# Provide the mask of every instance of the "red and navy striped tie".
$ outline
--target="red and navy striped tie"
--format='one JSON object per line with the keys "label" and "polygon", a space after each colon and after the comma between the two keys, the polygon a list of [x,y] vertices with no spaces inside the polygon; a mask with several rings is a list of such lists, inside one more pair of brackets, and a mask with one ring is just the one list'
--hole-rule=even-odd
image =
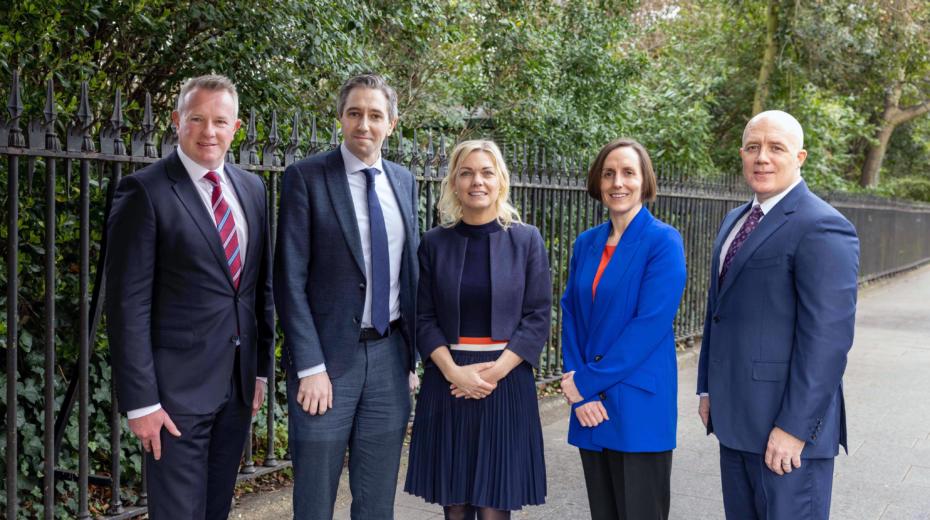
{"label": "red and navy striped tie", "polygon": [[239,243],[236,230],[236,223],[230,207],[224,197],[217,173],[209,170],[204,177],[213,185],[212,198],[212,207],[217,229],[221,240],[234,286],[238,289],[242,266]]}

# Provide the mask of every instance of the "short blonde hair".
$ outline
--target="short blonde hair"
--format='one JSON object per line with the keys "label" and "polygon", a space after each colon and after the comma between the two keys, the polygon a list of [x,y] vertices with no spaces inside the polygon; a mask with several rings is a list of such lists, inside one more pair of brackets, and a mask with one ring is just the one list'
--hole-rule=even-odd
{"label": "short blonde hair", "polygon": [[494,169],[499,181],[499,193],[495,204],[497,211],[497,219],[503,228],[509,227],[512,223],[521,221],[518,211],[509,203],[510,176],[501,152],[497,145],[491,140],[469,140],[458,143],[452,152],[447,175],[442,179],[440,190],[441,194],[437,206],[439,211],[440,223],[443,227],[451,227],[461,222],[463,212],[461,203],[455,193],[455,184],[461,165],[470,154],[477,151],[487,152],[491,157]]}

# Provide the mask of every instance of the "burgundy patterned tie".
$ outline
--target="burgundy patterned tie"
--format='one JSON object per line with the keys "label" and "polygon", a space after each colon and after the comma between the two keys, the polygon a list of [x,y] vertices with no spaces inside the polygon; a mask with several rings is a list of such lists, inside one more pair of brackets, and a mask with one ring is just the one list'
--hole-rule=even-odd
{"label": "burgundy patterned tie", "polygon": [[236,230],[236,224],[230,207],[224,197],[217,173],[214,171],[210,171],[204,176],[213,186],[211,201],[216,226],[218,230],[234,285],[238,289],[242,266],[239,243]]}
{"label": "burgundy patterned tie", "polygon": [[722,285],[725,276],[736,254],[748,237],[757,226],[764,215],[759,204],[755,204],[747,218],[737,233],[730,245],[725,257],[723,265],[718,278],[718,286]]}

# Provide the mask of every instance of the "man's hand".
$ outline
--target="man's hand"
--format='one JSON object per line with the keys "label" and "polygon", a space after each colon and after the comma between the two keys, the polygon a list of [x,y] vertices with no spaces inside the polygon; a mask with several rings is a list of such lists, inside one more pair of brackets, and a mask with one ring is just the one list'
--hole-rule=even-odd
{"label": "man's hand", "polygon": [[795,437],[777,426],[771,431],[767,445],[764,460],[769,469],[780,476],[791,472],[793,468],[801,468],[801,453],[804,447],[805,442]]}
{"label": "man's hand", "polygon": [[575,414],[582,426],[589,427],[595,427],[605,420],[609,420],[606,409],[603,405],[601,401],[592,401],[575,408]]}
{"label": "man's hand", "polygon": [[561,389],[570,405],[583,401],[583,398],[574,383],[573,377],[575,372],[572,371],[562,375],[561,384]]}
{"label": "man's hand", "polygon": [[255,417],[262,406],[264,401],[265,395],[266,383],[260,379],[256,379],[255,391],[254,393],[252,405],[252,416]]}
{"label": "man's hand", "polygon": [[707,428],[709,423],[710,417],[710,400],[709,396],[700,396],[699,404],[698,413],[702,421],[705,428]]}
{"label": "man's hand", "polygon": [[312,415],[321,415],[333,407],[333,396],[332,385],[326,371],[301,378],[299,382],[299,388],[297,396],[297,401],[304,411]]}
{"label": "man's hand", "polygon": [[161,456],[160,430],[164,427],[172,436],[179,437],[182,435],[163,408],[152,413],[138,418],[128,420],[129,426],[131,430],[140,440],[146,452],[153,452],[154,460],[159,460]]}
{"label": "man's hand", "polygon": [[486,397],[497,387],[496,383],[493,384],[486,381],[482,378],[481,372],[493,366],[495,362],[486,362],[484,363],[478,363],[457,367],[450,373],[451,379],[449,379],[452,395],[456,397],[463,397],[477,399]]}
{"label": "man's hand", "polygon": [[420,385],[420,379],[415,371],[410,371],[408,377],[408,382],[409,388],[411,392],[415,392]]}

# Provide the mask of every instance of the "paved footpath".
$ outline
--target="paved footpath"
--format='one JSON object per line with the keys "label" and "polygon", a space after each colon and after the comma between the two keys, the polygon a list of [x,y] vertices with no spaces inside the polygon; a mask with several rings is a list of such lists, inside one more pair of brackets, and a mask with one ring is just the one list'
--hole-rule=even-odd
{"label": "paved footpath", "polygon": [[[848,456],[841,452],[836,462],[831,518],[839,520],[930,520],[930,265],[918,270],[860,291],[855,342],[844,379],[850,443]],[[696,356],[690,353],[680,357],[678,446],[673,461],[671,518],[677,520],[723,519],[716,438],[705,436],[696,413],[697,400],[695,396]],[[527,508],[512,515],[516,519],[586,519],[589,515],[578,451],[566,444],[568,408],[556,398],[541,401],[548,474],[548,498],[545,506]],[[231,513],[231,519],[290,518],[290,488],[273,493],[245,498]],[[397,490],[396,516],[397,520],[442,519],[440,508]],[[344,485],[337,503],[336,519],[348,519],[348,493]]]}

